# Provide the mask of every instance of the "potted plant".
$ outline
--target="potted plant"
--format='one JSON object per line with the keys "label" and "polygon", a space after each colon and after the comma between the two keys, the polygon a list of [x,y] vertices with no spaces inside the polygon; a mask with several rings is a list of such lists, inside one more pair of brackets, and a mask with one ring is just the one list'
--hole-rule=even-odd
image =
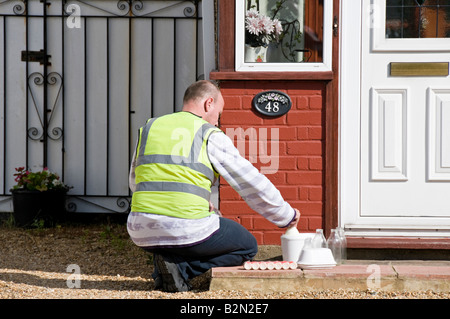
{"label": "potted plant", "polygon": [[33,172],[24,168],[26,167],[20,167],[16,169],[15,178],[16,184],[11,190],[13,198],[14,218],[16,226],[23,227],[31,226],[35,221],[43,220],[45,226],[53,226],[55,221],[60,220],[65,212],[65,197],[70,187],[62,183],[58,174],[52,172],[45,168],[41,171],[37,172]]}
{"label": "potted plant", "polygon": [[281,23],[278,19],[274,19],[262,14],[252,7],[251,9],[246,12],[245,25],[245,62],[266,62],[266,54],[269,43],[274,42],[278,42],[283,30]]}

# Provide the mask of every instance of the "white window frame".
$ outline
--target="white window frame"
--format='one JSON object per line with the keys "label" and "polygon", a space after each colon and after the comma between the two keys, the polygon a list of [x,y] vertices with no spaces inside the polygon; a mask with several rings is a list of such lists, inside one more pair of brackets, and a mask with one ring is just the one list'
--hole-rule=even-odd
{"label": "white window frame", "polygon": [[302,71],[315,72],[332,71],[332,45],[333,23],[333,0],[324,0],[323,53],[323,62],[318,63],[314,62],[296,63],[253,63],[245,62],[245,11],[246,1],[240,0],[235,0],[236,16],[235,53],[235,71],[256,71],[277,72]]}
{"label": "white window frame", "polygon": [[373,0],[371,7],[367,8],[366,13],[371,15],[370,24],[372,32],[372,47],[373,51],[383,51],[387,52],[392,51],[407,52],[431,51],[429,50],[438,51],[450,51],[449,38],[386,38],[386,0]]}

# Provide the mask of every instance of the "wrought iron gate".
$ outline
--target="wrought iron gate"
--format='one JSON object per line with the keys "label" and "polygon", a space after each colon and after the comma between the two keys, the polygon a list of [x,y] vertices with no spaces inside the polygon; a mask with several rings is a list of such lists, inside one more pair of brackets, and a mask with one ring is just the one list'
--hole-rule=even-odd
{"label": "wrought iron gate", "polygon": [[123,1],[18,0],[14,1],[0,1],[0,43],[3,48],[0,52],[0,163],[0,211],[12,211],[9,189],[14,185],[14,168],[22,165],[35,171],[46,167],[60,174],[65,183],[72,186],[67,207],[72,212],[127,212],[129,208],[128,172],[138,130],[148,118],[179,110],[185,88],[204,73],[202,60],[202,18],[200,1]]}

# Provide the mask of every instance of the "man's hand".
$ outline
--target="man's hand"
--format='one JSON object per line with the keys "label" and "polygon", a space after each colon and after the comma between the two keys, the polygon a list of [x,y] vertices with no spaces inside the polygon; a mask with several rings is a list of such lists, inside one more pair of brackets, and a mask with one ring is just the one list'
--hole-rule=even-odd
{"label": "man's hand", "polygon": [[221,217],[222,217],[222,215],[220,211],[214,207],[213,203],[210,200],[209,205],[209,211],[212,212],[214,211],[215,213]]}
{"label": "man's hand", "polygon": [[299,221],[300,217],[300,213],[298,209],[294,209],[295,213],[295,216],[292,222],[287,226],[288,228],[295,227],[296,227]]}

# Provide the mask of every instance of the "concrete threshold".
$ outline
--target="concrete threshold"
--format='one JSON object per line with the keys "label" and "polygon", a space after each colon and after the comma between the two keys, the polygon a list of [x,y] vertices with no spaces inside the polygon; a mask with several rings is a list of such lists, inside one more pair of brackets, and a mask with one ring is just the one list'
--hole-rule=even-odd
{"label": "concrete threshold", "polygon": [[221,290],[239,290],[251,292],[280,292],[334,289],[374,290],[393,291],[423,291],[450,292],[450,261],[387,261],[349,260],[343,264],[327,269],[302,269],[298,268],[294,270],[245,270],[243,266],[212,268],[210,290],[214,291]]}

